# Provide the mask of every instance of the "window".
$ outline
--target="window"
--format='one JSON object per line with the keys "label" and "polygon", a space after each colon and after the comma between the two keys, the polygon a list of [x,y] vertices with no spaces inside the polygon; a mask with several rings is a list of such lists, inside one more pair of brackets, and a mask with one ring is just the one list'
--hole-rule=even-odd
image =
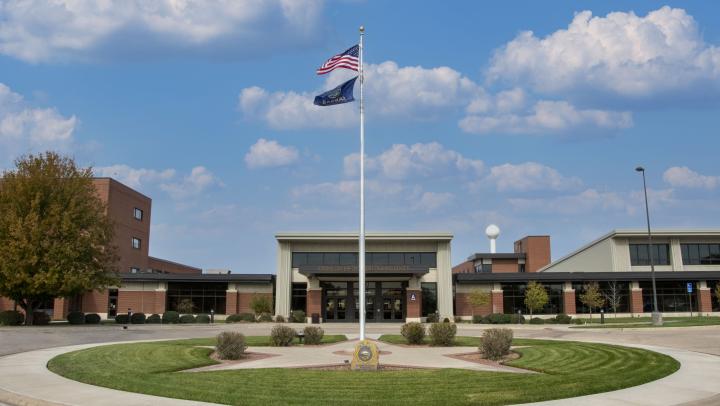
{"label": "window", "polygon": [[[381,266],[410,266],[432,268],[437,267],[437,255],[433,252],[412,253],[396,252],[366,252],[366,265]],[[292,255],[292,267],[297,268],[307,266],[358,266],[358,253],[326,252],[294,252]]]}
{"label": "window", "polygon": [[[505,314],[516,314],[519,310],[526,315],[530,313],[524,302],[525,298],[525,291],[527,287],[527,283],[507,283],[502,285],[503,295],[503,309]],[[549,300],[542,310],[534,312],[534,314],[555,314],[563,312],[563,284],[559,283],[542,283],[542,286],[547,290]]]}
{"label": "window", "polygon": [[720,265],[720,244],[681,244],[681,253],[682,251],[683,264],[688,265]]}
{"label": "window", "polygon": [[141,247],[141,241],[139,238],[133,237],[132,240],[132,248],[136,249],[140,249]]}
{"label": "window", "polygon": [[426,317],[430,314],[436,313],[437,309],[437,283],[421,283],[422,314],[422,317]]}
{"label": "window", "polygon": [[142,210],[138,208],[134,208],[134,218],[137,220],[142,221],[143,219],[143,210]]}
{"label": "window", "polygon": [[478,273],[491,273],[492,271],[492,264],[490,263],[482,263],[484,264],[479,264],[475,266],[475,271]]}
{"label": "window", "polygon": [[292,287],[291,310],[299,310],[306,311],[307,295],[307,283],[293,283]]}
{"label": "window", "polygon": [[[658,308],[660,312],[686,312],[690,310],[690,303],[692,300],[692,310],[697,312],[697,284],[693,282],[693,295],[687,293],[687,281],[656,281]],[[639,285],[642,290],[643,302],[643,311],[647,313],[652,312],[653,296],[652,283],[649,281],[645,282],[641,281]],[[689,296],[696,295],[691,299]]]}
{"label": "window", "polygon": [[130,273],[136,274],[134,273],[140,273],[140,268],[136,267],[131,267],[130,269]]}
{"label": "window", "polygon": [[[648,244],[630,244],[629,246],[631,263],[632,266],[643,266],[650,265],[650,254],[648,248]],[[654,265],[670,265],[669,252],[669,244],[653,244],[652,260]]]}
{"label": "window", "polygon": [[520,273],[524,273],[526,272],[526,268],[524,263],[520,263],[519,265],[518,263],[518,272]]}
{"label": "window", "polygon": [[[598,283],[601,293],[606,300],[603,308],[606,313],[614,313],[613,302],[616,305],[618,313],[630,312],[630,286],[629,282],[621,281],[604,281]],[[572,287],[575,291],[576,314],[585,314],[590,313],[590,308],[581,302],[580,297],[585,291],[586,285],[590,282],[573,282]],[[599,313],[599,309],[593,307],[593,313]]]}
{"label": "window", "polygon": [[177,311],[179,304],[183,301],[191,301],[193,305],[193,313],[209,313],[213,311],[217,314],[226,314],[226,307],[227,283],[179,283],[169,282],[167,293],[167,310]]}

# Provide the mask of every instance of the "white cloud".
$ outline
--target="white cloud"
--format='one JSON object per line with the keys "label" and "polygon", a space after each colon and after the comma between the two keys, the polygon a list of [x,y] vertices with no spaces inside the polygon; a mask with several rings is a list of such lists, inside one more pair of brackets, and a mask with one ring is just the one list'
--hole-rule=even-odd
{"label": "white cloud", "polygon": [[14,92],[6,85],[0,82],[0,151],[0,159],[6,159],[11,158],[21,153],[33,152],[50,149],[65,150],[73,143],[73,135],[79,123],[78,119],[74,115],[69,117],[63,116],[54,108],[36,108],[29,105],[20,94]]}
{"label": "white cloud", "polygon": [[127,165],[121,164],[93,168],[94,175],[100,177],[111,177],[132,188],[140,188],[151,184],[170,180],[174,178],[176,173],[174,169],[157,170],[141,168],[133,168]]}
{"label": "white cloud", "polygon": [[18,1],[11,0],[3,3],[0,9],[0,53],[31,62],[119,57],[151,57],[161,53],[183,53],[206,54],[224,58],[266,52],[278,48],[290,48],[308,43],[316,37],[323,5],[322,0],[252,0],[214,1],[210,2],[195,0],[176,1],[172,0],[99,2],[90,0],[61,0],[50,2],[42,0]]}
{"label": "white cloud", "polygon": [[668,100],[677,99],[678,95],[706,100],[708,93],[720,91],[720,48],[704,42],[695,20],[682,9],[663,7],[640,17],[631,12],[613,12],[603,17],[593,17],[589,10],[577,13],[568,27],[538,39],[531,31],[521,32],[517,37],[496,51],[487,73],[489,81],[503,80],[507,82],[527,85],[535,91],[565,95],[572,94],[582,98],[592,97],[590,90],[600,94],[655,101],[659,95],[665,95]]}
{"label": "white cloud", "polygon": [[[520,113],[502,112],[499,105],[497,111],[492,111],[488,114],[471,114],[480,110],[480,101],[474,101],[468,108],[469,115],[462,119],[459,123],[460,128],[465,132],[481,134],[494,133],[529,134],[564,133],[590,133],[600,130],[617,130],[632,127],[633,123],[631,112],[621,112],[593,109],[578,109],[567,101],[556,101],[540,100],[529,109]],[[519,108],[521,101],[518,97],[502,102],[504,111],[516,110]],[[489,110],[489,106],[484,108]]]}
{"label": "white cloud", "polygon": [[299,158],[299,154],[296,148],[283,146],[276,141],[260,138],[256,143],[251,146],[249,151],[245,156],[245,163],[250,168],[275,167],[289,165],[297,162]]}
{"label": "white cloud", "polygon": [[184,199],[189,197],[198,196],[210,187],[215,185],[222,186],[222,182],[211,173],[208,169],[203,166],[196,166],[191,171],[191,173],[180,181],[171,183],[164,183],[160,185],[161,190],[167,192],[173,199],[178,200]]}
{"label": "white cloud", "polygon": [[[435,116],[444,109],[464,106],[482,93],[482,89],[472,81],[458,72],[448,67],[424,68],[419,66],[411,67],[399,67],[394,61],[387,61],[380,64],[368,64],[365,71],[366,83],[366,98],[373,103],[367,103],[368,114],[384,117],[395,117],[426,120]],[[278,129],[326,128],[339,128],[356,126],[358,122],[357,103],[351,103],[329,107],[320,107],[313,104],[314,97],[323,91],[334,87],[356,74],[340,70],[330,74],[323,87],[312,92],[301,92],[286,91],[271,92],[256,86],[243,89],[238,97],[238,108],[246,117],[264,120],[270,127]],[[359,89],[355,88],[355,94],[359,97]]]}
{"label": "white cloud", "polygon": [[95,176],[114,178],[130,187],[145,190],[156,187],[170,195],[174,200],[181,200],[197,196],[213,186],[223,186],[222,182],[211,172],[203,166],[195,166],[188,175],[181,179],[177,179],[177,171],[173,169],[158,170],[141,168],[135,168],[122,164],[93,168]]}
{"label": "white cloud", "polygon": [[502,165],[491,167],[489,175],[480,183],[488,183],[494,185],[498,191],[521,191],[519,192],[542,190],[552,190],[556,191],[573,189],[582,185],[581,179],[574,177],[567,177],[560,174],[556,169],[534,162],[526,162],[518,165],[507,163]]}
{"label": "white cloud", "polygon": [[672,167],[666,170],[663,175],[664,181],[674,187],[691,188],[698,188],[713,189],[720,185],[720,176],[710,176],[700,174],[684,166],[682,167]]}
{"label": "white cloud", "polygon": [[[452,170],[470,173],[474,175],[480,175],[484,169],[483,161],[466,158],[456,151],[448,149],[436,142],[424,144],[420,143],[411,145],[401,144],[396,144],[374,157],[366,155],[366,167],[368,171],[380,171],[386,178],[400,180],[414,175],[425,176],[435,175]],[[359,154],[355,153],[344,157],[344,171],[347,176],[357,176],[359,169]]]}
{"label": "white cloud", "polygon": [[[359,196],[359,181],[355,180],[344,180],[336,182],[325,182],[314,184],[306,184],[295,187],[291,189],[291,196],[296,199],[309,197],[310,198],[318,198],[324,201],[354,198]],[[373,196],[381,197],[396,196],[405,190],[402,184],[395,182],[389,182],[373,180],[366,180],[365,186],[366,194]]]}
{"label": "white cloud", "polygon": [[583,191],[577,194],[559,196],[548,198],[512,198],[507,200],[515,210],[537,213],[548,213],[570,215],[587,213],[601,211],[616,211],[632,213],[632,209],[628,205],[626,199],[614,192],[602,192],[591,188]]}
{"label": "white cloud", "polygon": [[420,210],[427,212],[432,212],[451,203],[454,200],[455,196],[453,193],[445,192],[446,193],[432,192],[424,192],[420,197],[420,198],[414,206],[415,209]]}

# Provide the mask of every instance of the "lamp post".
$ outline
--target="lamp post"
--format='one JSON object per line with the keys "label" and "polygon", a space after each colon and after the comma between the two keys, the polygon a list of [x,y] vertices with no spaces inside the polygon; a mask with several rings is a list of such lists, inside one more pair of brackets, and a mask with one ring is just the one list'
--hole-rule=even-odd
{"label": "lamp post", "polygon": [[645,173],[645,169],[641,166],[637,166],[636,171],[642,173],[644,195],[646,212],[649,257],[650,261],[651,275],[653,295],[653,301],[652,324],[655,326],[661,326],[663,323],[662,318],[662,314],[659,312],[657,302],[657,294],[655,274],[653,249],[652,244],[652,236],[650,224],[649,209]]}

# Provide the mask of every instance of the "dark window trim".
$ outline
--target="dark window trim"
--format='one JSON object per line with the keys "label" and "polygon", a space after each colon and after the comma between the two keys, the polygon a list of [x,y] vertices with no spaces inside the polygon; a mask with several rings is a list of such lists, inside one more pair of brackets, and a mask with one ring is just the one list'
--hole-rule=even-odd
{"label": "dark window trim", "polygon": [[[138,249],[139,251],[142,247],[142,241],[141,239],[136,237],[132,237],[131,241],[131,245],[133,249]],[[137,241],[137,248],[135,245],[135,241]]]}
{"label": "dark window trim", "polygon": [[[133,218],[139,221],[143,221],[144,217],[144,212],[142,209],[135,207],[134,206],[133,214]],[[140,213],[139,217],[137,216],[138,212]]]}

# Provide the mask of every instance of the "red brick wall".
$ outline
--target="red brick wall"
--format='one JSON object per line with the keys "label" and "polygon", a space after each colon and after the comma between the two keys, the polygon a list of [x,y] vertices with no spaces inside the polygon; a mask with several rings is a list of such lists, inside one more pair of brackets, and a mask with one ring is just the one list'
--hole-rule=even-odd
{"label": "red brick wall", "polygon": [[631,289],[631,301],[630,305],[631,309],[631,313],[638,314],[643,314],[643,308],[642,289]]}
{"label": "red brick wall", "polygon": [[163,314],[166,310],[166,291],[156,291],[155,294],[155,309],[154,313],[159,314]]}
{"label": "red brick wall", "polygon": [[61,298],[54,298],[53,315],[52,320],[64,320],[68,312],[69,306],[69,299]]}
{"label": "red brick wall", "polygon": [[503,292],[501,291],[493,291],[491,294],[492,298],[492,302],[493,312],[496,313],[500,313],[500,314],[504,313],[503,298]]}
{"label": "red brick wall", "polygon": [[575,290],[563,290],[563,309],[564,313],[569,315],[576,314],[576,309]]}
{"label": "red brick wall", "polygon": [[[118,293],[118,303],[117,314],[126,314],[129,308],[131,308],[133,313],[137,313],[140,312],[148,314],[158,313],[157,309],[162,308],[164,309],[164,303],[157,303],[157,296],[155,291],[125,291],[121,289]],[[161,292],[163,297],[165,292]]]}
{"label": "red brick wall", "polygon": [[698,294],[699,312],[704,313],[712,311],[711,292],[710,288],[698,288]]}
{"label": "red brick wall", "polygon": [[108,308],[108,290],[104,291],[95,291],[87,292],[83,295],[82,304],[82,311],[86,313],[106,313]]}
{"label": "red brick wall", "polygon": [[236,291],[226,292],[226,308],[225,312],[227,315],[234,314],[238,314],[238,294]]}
{"label": "red brick wall", "polygon": [[[0,297],[0,311],[13,310],[14,308],[14,301],[8,298],[2,297]],[[18,305],[18,309],[20,309],[19,307]]]}
{"label": "red brick wall", "polygon": [[551,259],[550,238],[549,236],[528,236],[515,242],[514,247],[514,251],[517,253],[526,253],[526,272],[535,272],[544,266],[550,263]]}
{"label": "red brick wall", "polygon": [[202,274],[202,269],[178,263],[158,258],[152,257],[148,257],[148,267],[155,270],[159,270],[170,273],[175,274]]}
{"label": "red brick wall", "polygon": [[[457,293],[455,298],[456,302],[456,307],[455,311],[457,315],[461,316],[484,315],[490,314],[492,311],[492,303],[482,306],[477,306],[473,307],[470,303],[469,299],[470,293]],[[491,303],[492,301],[492,293],[491,295]],[[500,301],[502,304],[502,299]]]}
{"label": "red brick wall", "polygon": [[[417,318],[421,317],[422,311],[421,307],[422,302],[421,295],[421,290],[413,290],[407,289],[406,292],[407,313],[406,316],[408,318]],[[411,296],[414,294],[415,296],[415,301],[411,300]]]}
{"label": "red brick wall", "polygon": [[492,273],[516,273],[519,271],[518,260],[516,259],[492,259]]}
{"label": "red brick wall", "polygon": [[454,274],[459,273],[471,273],[475,272],[474,266],[472,261],[466,261],[462,263],[453,267],[452,269],[452,273]]}
{"label": "red brick wall", "polygon": [[250,305],[252,299],[255,295],[268,297],[272,304],[272,293],[250,293],[238,292],[238,313],[254,313]]}
{"label": "red brick wall", "polygon": [[313,313],[318,313],[322,318],[322,303],[321,305],[322,290],[318,289],[312,289],[307,291],[307,298],[306,307],[307,305],[306,316],[311,317]]}

